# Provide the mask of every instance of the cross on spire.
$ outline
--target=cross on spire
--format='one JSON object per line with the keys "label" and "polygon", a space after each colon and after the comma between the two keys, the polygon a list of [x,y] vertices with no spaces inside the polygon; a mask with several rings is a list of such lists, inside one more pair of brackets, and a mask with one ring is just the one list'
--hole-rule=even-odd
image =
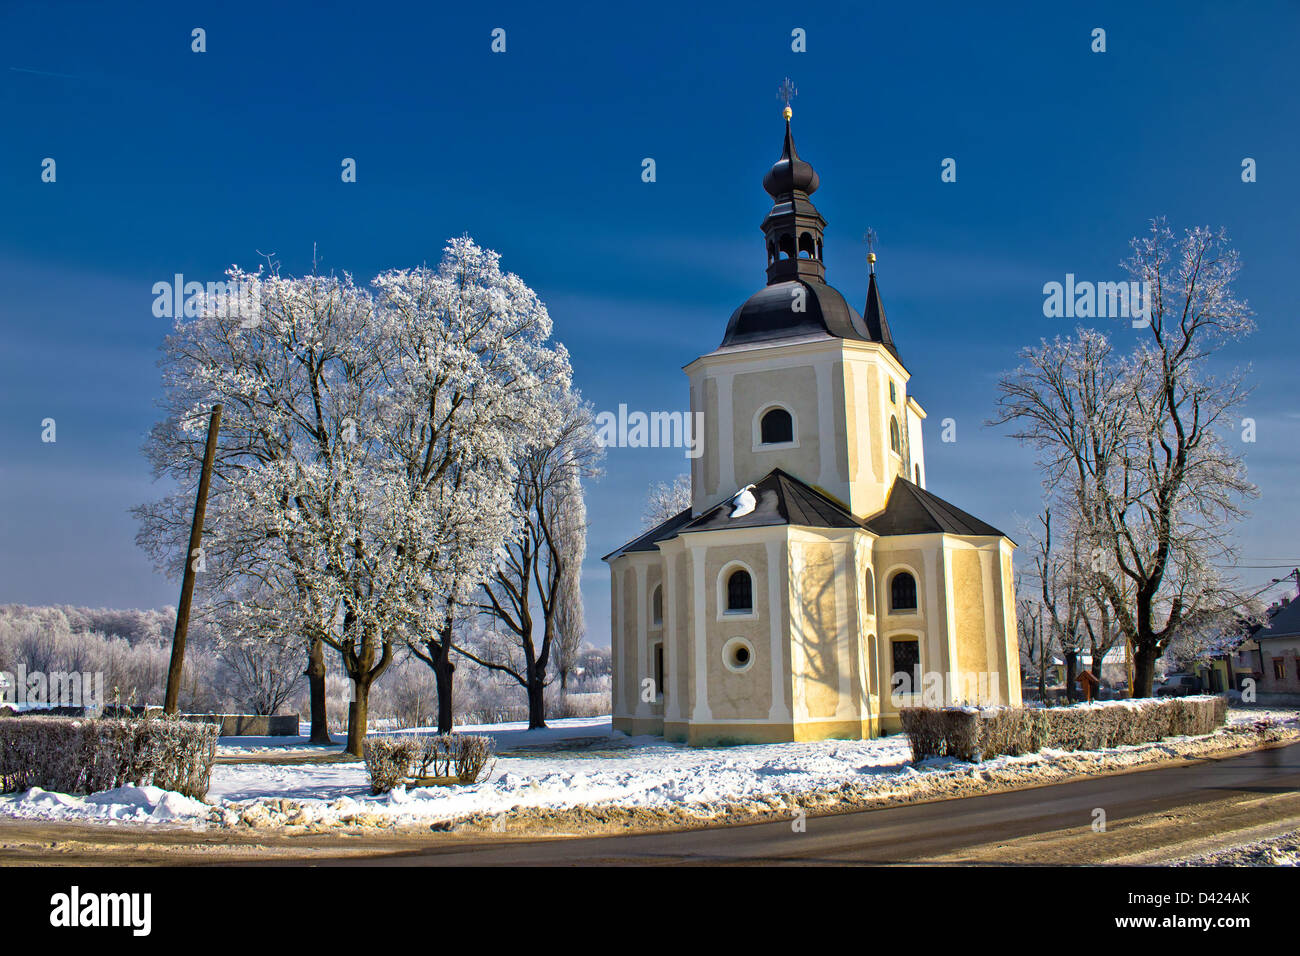
{"label": "cross on spire", "polygon": [[878,240],[875,230],[869,227],[865,232],[864,237],[868,246],[868,251],[867,260],[869,264],[870,273],[874,276],[874,266],[877,258],[874,250]]}
{"label": "cross on spire", "polygon": [[792,110],[790,106],[791,101],[797,94],[797,90],[789,77],[786,77],[778,90],[777,97],[783,101],[785,118],[789,120],[792,114]]}

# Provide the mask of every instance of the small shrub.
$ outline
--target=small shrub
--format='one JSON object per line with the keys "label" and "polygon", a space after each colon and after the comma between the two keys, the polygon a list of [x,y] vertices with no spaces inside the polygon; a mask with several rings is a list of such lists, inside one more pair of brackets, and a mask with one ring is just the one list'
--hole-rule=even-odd
{"label": "small shrub", "polygon": [[371,793],[377,795],[388,792],[399,785],[408,777],[419,747],[419,739],[412,736],[370,736],[365,739],[363,749],[365,763],[371,782]]}
{"label": "small shrub", "polygon": [[461,784],[474,784],[490,773],[495,764],[494,756],[495,746],[493,739],[488,737],[467,735],[456,735],[453,739],[457,741],[454,764],[455,775]]}
{"label": "small shrub", "polygon": [[488,737],[459,734],[421,736],[405,735],[367,737],[364,746],[364,758],[371,781],[371,792],[376,795],[388,792],[410,779],[418,777],[440,777],[453,779],[462,784],[473,784],[492,770],[495,743]]}
{"label": "small shrub", "polygon": [[903,732],[907,735],[912,751],[914,761],[918,762],[930,756],[941,756],[945,750],[945,739],[941,717],[942,711],[935,708],[913,707],[900,708],[900,716]]}
{"label": "small shrub", "polygon": [[0,791],[13,792],[39,787],[61,793],[90,793],[128,785],[139,786],[151,785],[199,799],[206,797],[217,743],[217,727],[168,718],[136,720],[122,719],[81,719],[54,717],[29,717],[22,720],[0,721]]}

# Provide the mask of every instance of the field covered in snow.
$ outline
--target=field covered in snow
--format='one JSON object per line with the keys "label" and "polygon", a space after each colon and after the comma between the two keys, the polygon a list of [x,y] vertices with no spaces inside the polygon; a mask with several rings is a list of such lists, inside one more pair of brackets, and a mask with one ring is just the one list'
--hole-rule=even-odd
{"label": "field covered in snow", "polygon": [[[426,825],[517,811],[604,807],[683,810],[706,815],[740,802],[783,801],[814,792],[906,794],[954,781],[1016,775],[1031,783],[1037,773],[1060,773],[1060,766],[1103,769],[1191,753],[1192,737],[1087,754],[1042,753],[969,764],[944,758],[913,763],[906,738],[900,735],[870,740],[700,748],[669,744],[656,737],[631,738],[612,730],[609,717],[557,720],[547,730],[529,731],[521,723],[464,727],[458,731],[492,735],[501,754],[487,780],[472,786],[403,789],[372,797],[362,762],[294,763],[331,753],[329,749],[308,745],[304,738],[223,738],[218,755],[226,761],[214,766],[207,804],[150,787],[129,787],[90,796],[72,796],[37,790],[0,797],[0,815],[31,819],[232,826]],[[1293,710],[1231,709],[1227,734],[1240,741],[1255,723],[1268,718],[1289,732],[1300,731],[1300,712]]]}

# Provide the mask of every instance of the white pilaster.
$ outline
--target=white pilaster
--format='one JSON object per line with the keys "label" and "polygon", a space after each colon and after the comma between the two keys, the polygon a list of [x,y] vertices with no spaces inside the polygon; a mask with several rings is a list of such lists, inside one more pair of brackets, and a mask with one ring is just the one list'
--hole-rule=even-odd
{"label": "white pilaster", "polygon": [[644,696],[641,691],[641,684],[649,674],[648,663],[647,626],[648,613],[646,588],[647,566],[639,561],[634,567],[635,577],[636,647],[636,665],[634,669],[635,679],[636,710],[637,716],[649,716],[651,712],[650,704],[644,700]]}
{"label": "white pilaster", "polygon": [[806,625],[803,606],[804,590],[803,574],[804,560],[802,544],[790,539],[789,544],[790,599],[791,603],[790,617],[791,627],[790,642],[792,697],[791,705],[792,719],[796,722],[807,721],[808,715],[805,688],[805,657]]}
{"label": "white pilaster", "polygon": [[709,723],[712,718],[708,700],[707,620],[708,616],[705,581],[705,562],[706,546],[695,545],[690,548],[691,553],[694,597],[695,642],[694,655],[694,686],[695,696],[692,721],[696,723]]}
{"label": "white pilaster", "polygon": [[839,675],[839,700],[836,712],[837,719],[850,719],[854,718],[850,676],[850,660],[851,638],[849,627],[848,599],[849,592],[846,563],[848,543],[832,543],[832,548],[835,594],[836,664]]}
{"label": "white pilaster", "polygon": [[717,438],[719,445],[718,453],[720,484],[718,491],[719,497],[736,491],[734,444],[732,372],[721,371],[716,375],[718,402],[718,431]]}
{"label": "white pilaster", "polygon": [[1002,656],[997,652],[995,606],[996,595],[993,586],[993,564],[997,556],[981,548],[978,552],[981,575],[985,623],[986,669],[996,675],[992,680],[986,678],[983,686],[987,687],[988,698],[982,702],[992,704],[1005,704],[1007,701],[1002,689],[1005,678]]}
{"label": "white pilaster", "polygon": [[611,564],[611,579],[614,596],[615,630],[612,643],[617,646],[617,654],[612,656],[614,671],[612,708],[615,716],[628,716],[624,681],[629,671],[626,658],[628,652],[625,622],[623,572]]}
{"label": "white pilaster", "polygon": [[665,721],[680,721],[682,711],[679,689],[681,685],[679,680],[678,661],[678,639],[676,605],[677,601],[675,567],[677,556],[676,552],[668,552],[664,559],[664,615],[663,630],[665,645]]}
{"label": "white pilaster", "polygon": [[951,554],[946,545],[946,540],[940,537],[937,565],[943,576],[939,579],[942,583],[946,610],[944,626],[946,657],[943,667],[943,672],[946,676],[944,704],[952,704],[951,689],[956,686],[959,662],[956,647],[956,632]]}
{"label": "white pilaster", "polygon": [[785,693],[782,638],[782,623],[789,621],[789,615],[781,612],[781,586],[783,558],[783,541],[773,539],[766,542],[769,616],[770,622],[771,693],[769,721],[782,722],[790,719],[790,712]]}
{"label": "white pilaster", "polygon": [[815,364],[818,404],[818,427],[820,466],[818,482],[822,487],[831,487],[839,481],[835,451],[837,447],[832,400],[831,369],[829,360],[823,359]]}

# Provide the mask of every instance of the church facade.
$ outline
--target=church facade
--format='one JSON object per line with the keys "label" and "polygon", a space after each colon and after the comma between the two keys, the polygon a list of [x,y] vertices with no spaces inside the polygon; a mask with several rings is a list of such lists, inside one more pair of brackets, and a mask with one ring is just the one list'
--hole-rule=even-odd
{"label": "church facade", "polygon": [[691,506],[605,557],[611,572],[613,727],[631,734],[652,734],[700,745],[870,737],[899,730],[899,708],[915,704],[1019,704],[1020,687],[1012,576],[1013,544],[1003,533],[928,492],[922,431],[926,414],[915,398],[881,302],[873,263],[861,314],[825,281],[822,252],[825,221],[811,201],[819,176],[796,152],[787,108],[783,153],[762,181],[774,204],[761,225],[766,244],[767,284],[732,314],[720,346],[686,366],[692,412],[703,414],[702,454],[693,461]]}

